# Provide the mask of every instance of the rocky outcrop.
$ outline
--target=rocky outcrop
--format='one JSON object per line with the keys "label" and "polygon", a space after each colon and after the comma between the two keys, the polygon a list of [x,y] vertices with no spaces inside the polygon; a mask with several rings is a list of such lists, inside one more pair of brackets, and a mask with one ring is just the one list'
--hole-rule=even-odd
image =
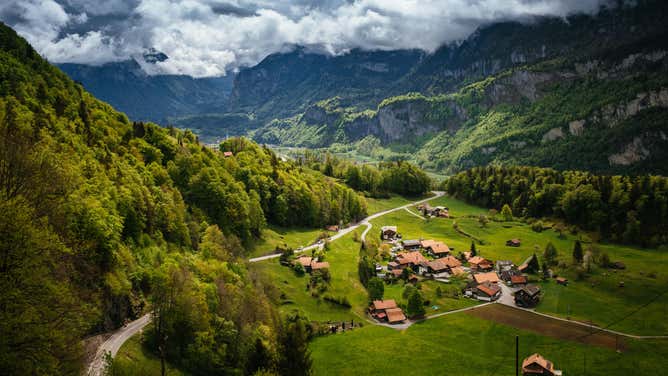
{"label": "rocky outcrop", "polygon": [[556,140],[564,137],[564,133],[562,129],[563,128],[558,127],[557,128],[553,128],[544,134],[542,138],[542,142],[548,142]]}
{"label": "rocky outcrop", "polygon": [[627,166],[636,163],[645,159],[650,156],[650,152],[644,144],[642,137],[635,137],[632,142],[624,146],[623,150],[617,154],[610,155],[608,159],[611,165],[618,165]]}
{"label": "rocky outcrop", "polygon": [[611,127],[615,126],[622,121],[636,115],[640,112],[647,109],[657,107],[664,108],[668,108],[668,89],[662,88],[661,90],[641,93],[637,94],[637,97],[627,102],[614,105],[609,105],[601,109],[600,113],[596,116],[596,120],[599,120]]}
{"label": "rocky outcrop", "polygon": [[584,126],[586,122],[585,120],[577,120],[569,122],[569,133],[574,136],[579,136],[583,134],[584,132]]}

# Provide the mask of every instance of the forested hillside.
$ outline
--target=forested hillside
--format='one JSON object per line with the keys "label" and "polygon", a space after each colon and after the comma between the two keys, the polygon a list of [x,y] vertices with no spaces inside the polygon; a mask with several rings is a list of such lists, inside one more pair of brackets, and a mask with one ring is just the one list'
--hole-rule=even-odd
{"label": "forested hillside", "polygon": [[595,16],[573,16],[567,20],[543,19],[529,24],[511,23],[492,25],[479,31],[461,45],[447,46],[426,58],[403,82],[402,88],[417,91],[387,98],[374,109],[359,108],[336,97],[314,103],[301,114],[273,121],[253,133],[255,139],[266,143],[312,147],[329,147],[333,150],[353,150],[378,159],[411,159],[427,169],[449,173],[488,163],[534,165],[564,169],[583,169],[605,173],[667,173],[664,161],[668,143],[668,125],[665,120],[668,106],[668,55],[665,43],[668,33],[664,20],[668,10],[664,2],[642,1],[635,5],[602,10]]}
{"label": "forested hillside", "polygon": [[603,239],[621,243],[639,244],[645,247],[655,247],[668,242],[668,179],[664,177],[652,176],[631,177],[627,176],[603,176],[577,171],[558,171],[551,169],[528,167],[488,167],[471,168],[452,177],[443,183],[443,188],[451,195],[482,206],[501,210],[504,205],[509,205],[514,215],[537,218],[544,217],[553,217],[560,218],[578,227],[598,233]]}
{"label": "forested hillside", "polygon": [[0,24],[0,229],[0,366],[5,374],[78,374],[83,366],[82,337],[114,328],[150,309],[155,322],[147,336],[157,354],[158,345],[183,368],[196,374],[245,373],[287,367],[305,354],[294,351],[304,339],[300,317],[284,323],[275,312],[264,284],[247,270],[241,258],[246,254],[246,245],[259,236],[266,223],[312,226],[353,221],[366,215],[365,200],[355,192],[316,171],[279,160],[274,153],[245,139],[232,139],[220,145],[223,152],[203,147],[193,133],[161,128],[150,123],[131,123],[126,116],[96,99],[45,60],[10,28]]}

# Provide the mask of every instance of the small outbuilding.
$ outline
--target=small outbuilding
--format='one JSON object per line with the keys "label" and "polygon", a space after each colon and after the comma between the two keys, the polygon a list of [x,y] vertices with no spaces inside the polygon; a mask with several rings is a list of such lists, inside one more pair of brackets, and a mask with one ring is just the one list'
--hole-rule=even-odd
{"label": "small outbuilding", "polygon": [[539,354],[536,353],[524,359],[522,365],[522,372],[523,376],[562,376],[562,370],[556,370],[554,364]]}

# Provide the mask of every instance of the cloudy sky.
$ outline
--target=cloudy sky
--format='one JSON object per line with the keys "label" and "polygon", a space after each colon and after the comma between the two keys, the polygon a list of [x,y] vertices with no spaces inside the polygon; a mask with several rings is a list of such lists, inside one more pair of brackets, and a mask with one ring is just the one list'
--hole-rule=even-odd
{"label": "cloudy sky", "polygon": [[293,0],[1,0],[0,5],[0,20],[13,27],[53,63],[71,62],[93,64],[124,60],[132,56],[139,56],[150,47],[168,54],[169,59],[156,65],[151,73],[185,74],[197,77],[218,76],[242,66],[254,65],[270,53],[281,51],[294,44],[322,46],[331,53],[343,53],[351,48],[378,49],[418,48],[429,52],[446,42],[464,39],[479,26],[496,20],[523,19],[536,15],[564,16],[574,12],[594,12],[604,0],[324,0],[316,1]]}

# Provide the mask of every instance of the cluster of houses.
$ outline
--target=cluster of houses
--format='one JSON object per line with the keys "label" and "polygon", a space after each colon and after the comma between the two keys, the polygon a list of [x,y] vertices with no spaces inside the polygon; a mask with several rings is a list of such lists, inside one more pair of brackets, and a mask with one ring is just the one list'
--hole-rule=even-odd
{"label": "cluster of houses", "polygon": [[[431,239],[409,240],[402,240],[396,226],[384,226],[381,230],[381,239],[394,245],[391,251],[392,260],[388,263],[385,273],[379,265],[377,269],[379,277],[384,277],[389,280],[403,278],[412,283],[417,283],[419,276],[443,282],[449,282],[449,278],[468,275],[469,281],[464,290],[464,295],[482,301],[495,301],[501,297],[502,292],[501,283],[511,287],[514,292],[514,299],[517,306],[529,308],[537,305],[540,299],[540,287],[529,284],[526,274],[530,259],[526,260],[520,267],[507,260],[500,260],[495,262],[478,255],[473,255],[469,252],[462,252],[459,258],[452,255],[453,250],[443,242]],[[511,239],[506,244],[517,247],[520,243],[519,239]]]}
{"label": "cluster of houses", "polygon": [[388,300],[376,300],[372,302],[369,308],[369,314],[375,319],[382,322],[386,322],[392,324],[396,324],[404,322],[407,319],[401,308],[399,308],[395,300],[390,299]]}
{"label": "cluster of houses", "polygon": [[428,217],[436,217],[449,218],[449,209],[443,206],[439,206],[433,207],[426,203],[424,204],[417,205],[417,209],[421,212],[423,216]]}
{"label": "cluster of houses", "polygon": [[329,269],[329,262],[321,262],[316,258],[304,255],[300,255],[294,262],[301,264],[304,269],[307,273],[311,273],[311,272],[325,269]]}

